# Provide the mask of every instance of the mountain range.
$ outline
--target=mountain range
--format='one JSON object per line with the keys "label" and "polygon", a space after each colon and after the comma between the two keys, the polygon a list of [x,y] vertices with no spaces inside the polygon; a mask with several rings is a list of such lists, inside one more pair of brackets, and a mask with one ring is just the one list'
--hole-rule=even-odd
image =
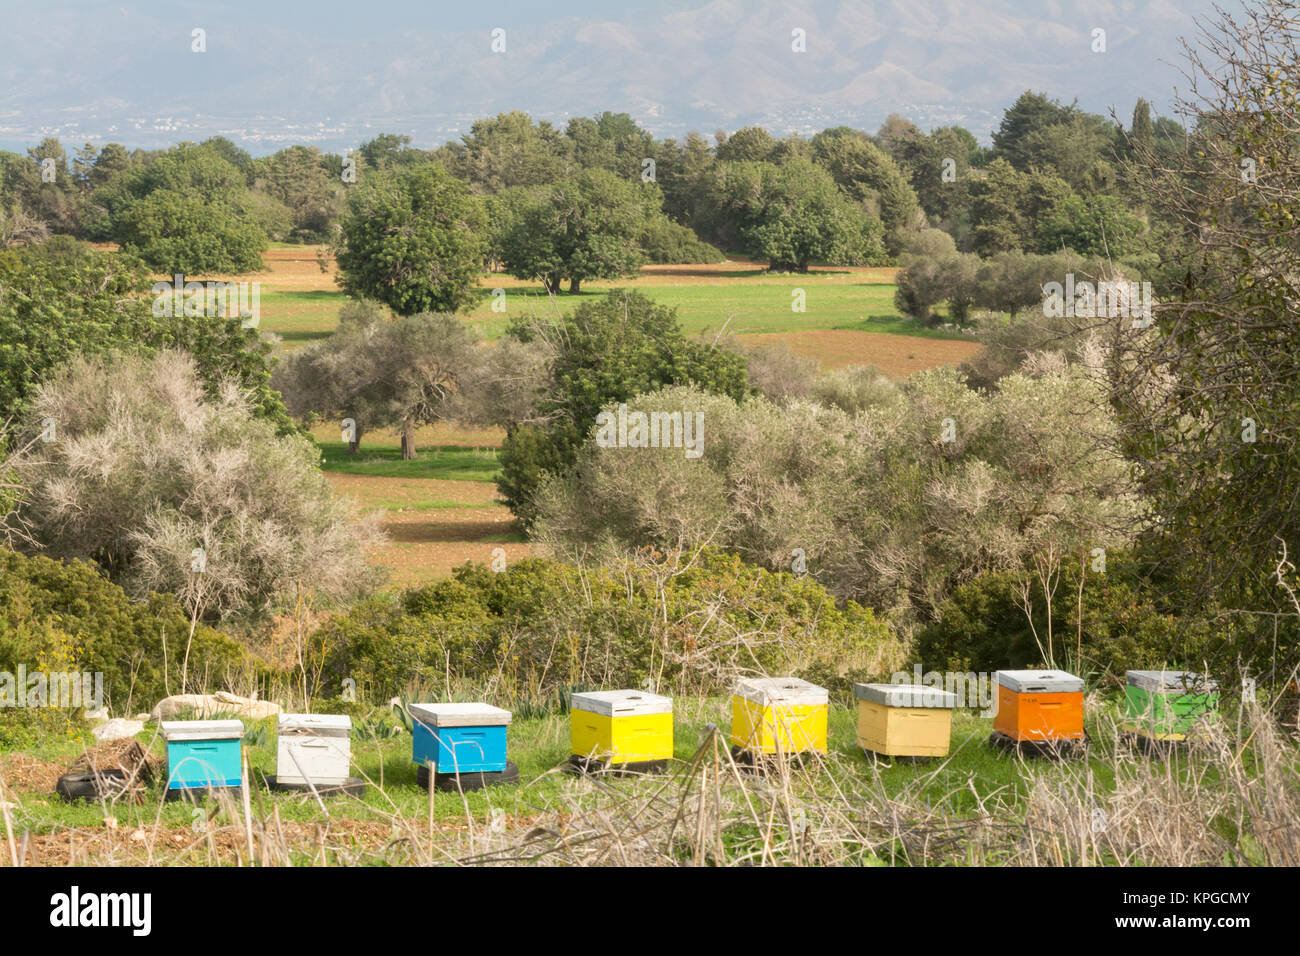
{"label": "mountain range", "polygon": [[[339,150],[384,131],[410,134],[416,146],[432,147],[466,132],[475,118],[518,108],[561,125],[570,117],[608,110],[629,113],[657,136],[761,124],[780,135],[845,124],[873,130],[894,111],[927,128],[958,122],[986,142],[1005,108],[1026,88],[1126,119],[1139,95],[1168,115],[1180,76],[1181,37],[1195,42],[1197,22],[1213,15],[1213,0],[689,0],[538,3],[490,0],[471,5],[407,0],[183,3],[130,0],[47,0],[0,4],[0,148],[21,149],[54,134],[68,146],[86,141],[152,147],[223,134],[258,155],[297,142]],[[1104,31],[1105,52],[1096,50],[1099,29]]]}

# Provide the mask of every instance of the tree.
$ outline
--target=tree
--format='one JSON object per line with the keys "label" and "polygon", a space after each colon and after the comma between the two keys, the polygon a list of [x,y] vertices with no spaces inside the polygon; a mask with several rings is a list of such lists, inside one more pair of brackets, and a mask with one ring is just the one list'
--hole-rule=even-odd
{"label": "tree", "polygon": [[270,388],[270,347],[253,328],[243,328],[239,319],[216,316],[155,315],[149,298],[150,278],[143,264],[127,255],[101,252],[67,237],[57,237],[43,244],[0,252],[0,343],[0,416],[21,416],[36,388],[57,368],[79,354],[96,354],[114,350],[151,352],[164,348],[184,348],[196,361],[207,395],[215,398],[222,382],[233,377],[255,403],[257,415],[284,431],[294,430],[277,393]]}
{"label": "tree", "polygon": [[716,159],[720,162],[767,162],[772,160],[778,142],[763,127],[743,127],[731,134],[724,141],[720,141],[716,153]]}
{"label": "tree", "polygon": [[796,160],[779,167],[768,163],[720,163],[715,171],[713,222],[715,232],[722,233],[724,246],[738,244],[752,257],[768,260],[770,270],[807,272],[811,263],[852,264],[882,261],[885,252],[881,243],[881,222],[844,197],[829,174],[816,164],[803,160]]}
{"label": "tree", "polygon": [[657,305],[640,293],[615,290],[595,302],[584,302],[569,316],[555,322],[535,318],[516,320],[508,333],[512,338],[545,350],[549,357],[546,384],[527,419],[510,425],[500,456],[501,470],[496,485],[515,515],[527,524],[534,514],[532,496],[545,475],[565,473],[603,406],[664,385],[693,383],[702,389],[741,398],[746,389],[744,359],[734,352],[684,338],[673,309]]}
{"label": "tree", "polygon": [[969,188],[973,249],[982,256],[1022,249],[1022,236],[1027,228],[1022,210],[1022,203],[1026,193],[1026,174],[1020,172],[1004,159],[999,157],[990,163],[983,176],[973,181]]}
{"label": "tree", "polygon": [[[411,136],[403,134],[382,133],[359,145],[357,152],[369,169],[383,171],[394,167],[418,164],[428,159],[423,151],[410,148]],[[304,147],[294,147],[300,150]]]}
{"label": "tree", "polygon": [[331,237],[331,229],[345,207],[345,187],[339,175],[331,175],[319,150],[314,147],[294,146],[270,156],[253,161],[250,169],[253,189],[266,194],[290,210],[292,217],[292,234],[294,238],[309,241],[328,241]]}
{"label": "tree", "polygon": [[1024,171],[1031,167],[1030,156],[1026,148],[1026,140],[1035,132],[1055,125],[1069,122],[1077,112],[1074,106],[1066,107],[1042,94],[1026,90],[1005,112],[998,128],[992,135],[995,157],[1005,159],[1016,169]]}
{"label": "tree", "polygon": [[361,548],[372,536],[368,525],[349,518],[347,503],[335,498],[318,466],[319,452],[309,438],[277,434],[273,425],[254,416],[252,407],[233,382],[221,389],[218,400],[208,400],[193,362],[182,353],[167,351],[154,355],[77,358],[40,387],[19,432],[22,437],[39,435],[46,419],[59,423],[55,441],[36,441],[14,466],[27,490],[17,510],[46,554],[59,559],[92,559],[139,600],[156,590],[178,595],[189,613],[191,639],[200,620],[256,615],[268,610],[300,582],[332,600],[355,596],[374,580]]}
{"label": "tree", "polygon": [[463,175],[477,192],[495,193],[511,187],[536,186],[557,182],[565,177],[569,171],[564,138],[549,122],[534,123],[528,114],[519,110],[476,121],[464,138]]}
{"label": "tree", "polygon": [[112,237],[128,252],[137,256],[154,270],[168,274],[198,275],[247,272],[262,269],[261,251],[266,247],[266,235],[246,186],[244,174],[213,147],[183,143],[144,165],[130,167],[117,184],[110,183],[95,193],[95,200],[106,208]]}
{"label": "tree", "polygon": [[1179,281],[1160,290],[1153,328],[1130,333],[1119,345],[1119,362],[1126,372],[1116,384],[1115,397],[1126,425],[1126,452],[1139,464],[1143,489],[1155,506],[1144,537],[1145,557],[1163,567],[1183,569],[1192,583],[1183,599],[1195,603],[1222,595],[1223,603],[1251,614],[1250,640],[1224,648],[1224,667],[1236,667],[1228,658],[1269,658],[1268,667],[1281,679],[1295,663],[1295,610],[1280,584],[1288,578],[1279,558],[1300,540],[1300,357],[1296,278],[1300,273],[1300,157],[1296,108],[1300,31],[1292,3],[1264,0],[1237,14],[1224,13],[1202,28],[1200,50],[1188,49],[1189,92],[1179,101],[1179,114],[1198,124],[1188,150],[1171,153],[1135,141],[1127,176],[1162,219],[1178,226],[1159,252]]}
{"label": "tree", "polygon": [[498,245],[506,271],[520,279],[540,279],[549,293],[559,292],[561,282],[568,279],[571,293],[577,294],[586,279],[615,278],[635,274],[645,259],[637,237],[649,211],[657,213],[659,202],[657,190],[652,201],[640,181],[630,182],[600,168],[580,171],[573,179],[515,195],[517,201],[503,208]]}
{"label": "tree", "polygon": [[814,160],[828,171],[848,197],[861,204],[869,213],[879,216],[885,229],[890,252],[894,254],[901,250],[901,232],[913,223],[918,207],[917,196],[894,161],[877,147],[864,135],[828,135],[824,133],[813,137],[812,148]]}
{"label": "tree", "polygon": [[628,180],[639,180],[643,169],[643,159],[653,157],[654,141],[628,114],[605,111],[592,118],[576,117],[570,120],[565,131],[565,137],[570,142],[573,161],[579,169],[603,169]]}
{"label": "tree", "polygon": [[276,370],[273,382],[281,391],[292,414],[303,419],[319,416],[353,420],[354,430],[349,452],[357,452],[364,433],[380,426],[400,429],[403,460],[416,458],[415,430],[418,426],[455,417],[467,386],[472,382],[484,389],[487,385],[477,373],[486,355],[477,345],[474,331],[454,316],[428,313],[387,321],[372,302],[349,303],[340,313],[340,323],[333,336],[289,353]]}
{"label": "tree", "polygon": [[456,312],[472,305],[478,294],[478,275],[486,251],[484,210],[464,185],[436,164],[424,164],[371,175],[349,192],[347,211],[341,222],[338,250],[339,284],[348,295],[377,299],[401,316],[430,311]]}
{"label": "tree", "polygon": [[1088,201],[1076,195],[1070,195],[1057,204],[1038,222],[1038,251],[1046,253],[1066,248],[1085,256],[1106,256],[1121,258],[1138,251],[1138,240],[1144,228],[1143,223],[1128,210],[1121,199],[1115,196],[1099,195]]}

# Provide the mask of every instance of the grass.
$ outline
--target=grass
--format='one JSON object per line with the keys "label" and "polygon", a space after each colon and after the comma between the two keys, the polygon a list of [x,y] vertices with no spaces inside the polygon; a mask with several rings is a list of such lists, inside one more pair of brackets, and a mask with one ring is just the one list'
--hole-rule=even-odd
{"label": "grass", "polygon": [[[707,270],[703,275],[677,276],[647,271],[635,278],[587,283],[579,295],[562,294],[550,299],[539,286],[498,275],[484,275],[478,302],[463,315],[489,340],[499,338],[515,315],[568,313],[581,302],[594,300],[614,288],[637,289],[658,302],[678,309],[679,320],[687,335],[715,334],[724,328],[733,333],[778,333],[833,329],[868,331],[928,338],[961,339],[960,333],[925,327],[899,315],[893,304],[892,270],[819,271],[805,275],[764,273],[760,267],[741,263],[734,268]],[[327,275],[280,277],[274,268],[270,273],[256,275],[262,286],[260,331],[278,335],[291,347],[330,336],[337,324],[337,315],[346,298]],[[507,313],[492,311],[492,288],[505,288]],[[792,292],[803,288],[806,298],[804,312],[792,312]],[[313,247],[285,247],[311,254]]]}
{"label": "grass", "polygon": [[[311,796],[250,789],[251,820],[245,821],[235,800],[207,798],[210,829],[204,831],[191,804],[162,802],[157,782],[140,803],[68,804],[51,794],[7,786],[12,831],[48,853],[75,829],[79,851],[102,863],[148,847],[149,862],[230,862],[246,856],[242,843],[257,831],[262,860],[281,854],[285,862],[530,862],[680,862],[693,856],[701,862],[924,863],[1294,863],[1300,860],[1300,766],[1294,744],[1285,742],[1258,712],[1244,715],[1241,728],[1227,723],[1204,749],[1153,762],[1114,740],[1118,703],[1097,701],[1088,712],[1093,745],[1087,758],[1062,762],[1016,758],[986,745],[992,722],[967,711],[956,714],[950,758],[925,762],[867,758],[856,745],[854,711],[832,704],[828,754],[817,772],[779,770],[760,780],[734,771],[713,725],[727,726],[727,698],[676,699],[674,768],[668,776],[582,779],[562,770],[570,752],[567,717],[522,706],[510,728],[510,757],[520,768],[521,785],[466,793],[427,793],[416,784],[408,734],[365,737],[358,732],[396,724],[384,716],[354,722],[354,769],[373,783],[364,797],[330,797],[322,808]],[[254,782],[275,770],[274,720],[253,725],[245,748]],[[26,749],[33,758],[70,764],[82,742],[43,740]],[[135,836],[95,851],[94,837],[109,830]],[[148,731],[137,738],[161,756],[161,741]]]}
{"label": "grass", "polygon": [[472,449],[454,445],[445,445],[423,448],[417,444],[417,457],[409,460],[402,460],[400,445],[384,441],[382,436],[363,436],[362,448],[355,454],[349,454],[346,444],[340,441],[316,441],[322,452],[322,471],[388,478],[411,478],[487,482],[493,482],[498,470],[497,452],[494,448]]}

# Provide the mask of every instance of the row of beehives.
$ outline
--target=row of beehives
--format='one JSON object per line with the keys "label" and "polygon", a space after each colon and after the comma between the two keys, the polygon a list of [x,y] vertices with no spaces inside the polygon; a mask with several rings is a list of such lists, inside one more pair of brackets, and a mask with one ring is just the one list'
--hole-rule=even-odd
{"label": "row of beehives", "polygon": [[[650,770],[661,768],[674,756],[672,698],[639,691],[617,690],[573,694],[570,720],[573,762]],[[412,704],[413,732],[412,759],[421,769],[421,783],[447,780],[481,784],[517,779],[507,758],[509,711],[481,703]],[[794,677],[740,680],[732,697],[731,744],[748,754],[787,755],[827,751],[828,695],[825,689]],[[857,739],[863,750],[886,756],[938,757],[948,754],[955,694],[936,687],[904,684],[856,684],[858,710]],[[1083,681],[1059,669],[997,671],[998,697],[994,736],[1018,745],[1083,741]],[[344,715],[282,715],[277,743],[277,775],[270,782],[279,788],[328,790],[360,785],[351,773],[351,721]],[[1218,709],[1215,684],[1183,671],[1128,671],[1125,709],[1128,729],[1158,741],[1182,740]],[[166,721],[161,726],[168,753],[169,790],[240,786],[243,772],[241,721]]]}

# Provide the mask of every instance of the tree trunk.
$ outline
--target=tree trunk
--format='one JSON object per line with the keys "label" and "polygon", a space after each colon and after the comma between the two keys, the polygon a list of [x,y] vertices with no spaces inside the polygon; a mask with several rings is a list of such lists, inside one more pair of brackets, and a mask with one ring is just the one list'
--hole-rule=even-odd
{"label": "tree trunk", "polygon": [[412,460],[416,458],[415,439],[415,424],[413,418],[407,418],[403,423],[402,429],[401,450],[401,456],[403,460]]}
{"label": "tree trunk", "polygon": [[571,277],[570,282],[570,294],[577,295],[580,291],[581,280],[576,277]]}
{"label": "tree trunk", "polygon": [[354,455],[358,453],[360,443],[359,439],[355,439],[348,443],[347,453]]}

